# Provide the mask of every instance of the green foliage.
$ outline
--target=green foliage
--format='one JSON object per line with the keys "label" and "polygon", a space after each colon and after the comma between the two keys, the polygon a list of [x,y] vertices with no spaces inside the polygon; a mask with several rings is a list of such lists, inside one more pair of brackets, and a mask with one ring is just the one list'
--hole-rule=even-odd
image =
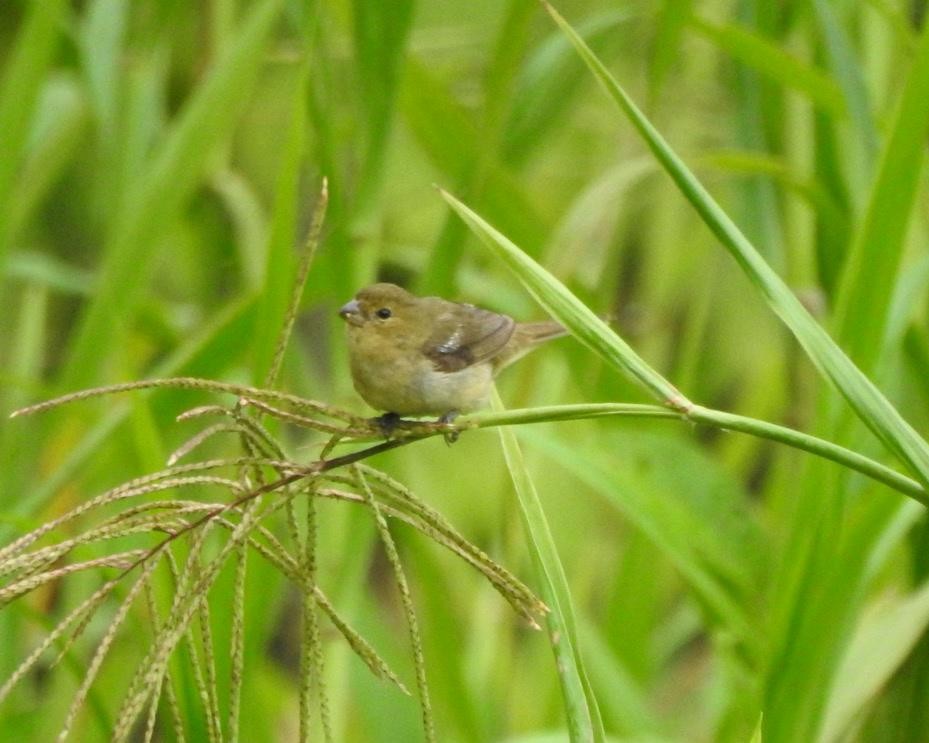
{"label": "green foliage", "polygon": [[[252,0],[208,2],[13,0],[0,8],[0,410],[129,379],[125,392],[0,423],[0,740],[93,740],[153,734],[161,740],[412,740],[433,728],[435,740],[918,741],[925,737],[929,658],[925,505],[929,478],[929,358],[926,143],[929,132],[929,26],[913,22],[924,3],[888,0],[867,3],[649,0],[618,10],[596,0],[565,0],[553,21],[535,0],[492,3]],[[385,444],[349,384],[337,309],[358,287],[382,278],[534,320],[551,313],[573,332],[502,375],[499,394],[508,409],[462,417],[450,448],[434,424],[410,425]],[[322,229],[309,277],[297,246]],[[312,209],[324,177],[330,198],[324,225]],[[285,356],[277,353],[297,302],[301,309]],[[336,432],[356,443],[326,446]]]}

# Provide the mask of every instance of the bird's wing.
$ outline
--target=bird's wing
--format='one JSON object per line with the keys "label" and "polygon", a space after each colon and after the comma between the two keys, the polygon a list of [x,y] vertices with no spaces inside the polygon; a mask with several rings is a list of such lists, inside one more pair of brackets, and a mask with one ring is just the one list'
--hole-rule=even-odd
{"label": "bird's wing", "polygon": [[431,359],[436,370],[443,372],[453,372],[492,358],[502,350],[513,334],[515,323],[512,318],[468,305],[454,305],[450,308],[441,310],[435,322],[436,329],[423,346],[423,353]]}

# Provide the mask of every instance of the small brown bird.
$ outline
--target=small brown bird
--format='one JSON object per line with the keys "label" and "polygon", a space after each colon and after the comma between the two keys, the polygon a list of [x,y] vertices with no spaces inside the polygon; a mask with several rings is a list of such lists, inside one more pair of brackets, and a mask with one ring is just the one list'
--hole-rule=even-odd
{"label": "small brown bird", "polygon": [[376,409],[400,416],[438,415],[447,422],[458,413],[474,410],[487,404],[494,375],[545,341],[564,335],[567,331],[557,322],[516,323],[512,318],[467,304],[456,303],[437,297],[418,297],[393,284],[379,283],[360,290],[354,298],[340,309],[339,314],[347,323],[350,364],[355,389],[366,402]]}

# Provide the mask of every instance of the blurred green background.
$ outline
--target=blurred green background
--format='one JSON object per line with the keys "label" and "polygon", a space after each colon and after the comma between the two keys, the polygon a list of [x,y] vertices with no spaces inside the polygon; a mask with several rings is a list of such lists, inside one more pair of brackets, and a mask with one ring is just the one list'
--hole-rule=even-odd
{"label": "blurred green background", "polygon": [[[0,405],[4,412],[65,391],[128,380],[185,375],[259,384],[266,371],[321,178],[329,178],[329,214],[279,388],[371,415],[351,389],[337,307],[375,278],[485,306],[527,320],[543,317],[519,283],[473,239],[432,188],[435,183],[456,194],[563,281],[693,401],[829,436],[879,459],[887,457],[863,428],[837,416],[838,399],[619,115],[536,0],[342,1],[4,0],[0,12]],[[571,586],[587,671],[609,735],[616,740],[746,741],[764,718],[769,741],[929,741],[929,535],[922,508],[882,486],[774,444],[673,422],[617,421],[549,424],[518,429]],[[923,0],[647,0],[626,3],[564,0],[559,7],[773,266],[921,433],[929,429],[928,194],[924,119],[899,104],[910,83],[929,97]],[[440,741],[566,741],[565,717],[550,648],[472,570],[400,525],[395,529],[419,611]],[[87,403],[33,419],[0,422],[0,543],[110,487],[155,469],[194,430],[172,417],[203,400],[188,392],[162,391]],[[462,533],[533,586],[534,572],[495,432],[467,432],[453,448],[432,439],[373,460],[450,518]],[[241,740],[295,740],[298,690],[295,593],[278,574],[257,560],[249,563]],[[412,676],[403,617],[368,515],[341,503],[321,505],[321,583],[338,607],[410,683]],[[532,356],[500,378],[500,394],[509,407],[600,401],[645,401],[644,395],[568,338]],[[335,634],[324,634],[338,741],[420,740],[417,703],[373,678]],[[0,740],[51,740],[58,730],[98,634],[92,625],[65,664],[30,676],[0,708]],[[74,577],[0,611],[0,673],[6,678],[49,626],[98,584],[98,577]],[[130,632],[120,635],[72,739],[102,741],[140,651]],[[210,593],[217,648],[227,646],[231,574]],[[291,435],[292,455],[310,460],[316,449]],[[175,740],[167,723],[157,739]]]}

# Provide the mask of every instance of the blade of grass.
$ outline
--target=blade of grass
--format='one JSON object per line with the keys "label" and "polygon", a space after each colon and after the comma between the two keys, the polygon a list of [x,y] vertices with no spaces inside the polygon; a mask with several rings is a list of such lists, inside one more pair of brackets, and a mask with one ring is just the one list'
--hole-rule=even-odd
{"label": "blade of grass", "polygon": [[[14,192],[10,196],[6,236],[10,239],[17,242],[20,231],[55,185],[83,141],[89,117],[86,104],[78,82],[70,77],[52,77],[44,87],[36,114],[29,148],[22,166],[21,175]],[[7,265],[8,270],[12,268],[12,262],[24,253],[18,249],[11,257]]]}
{"label": "blade of grass", "polygon": [[[758,0],[746,0],[739,4],[737,12],[739,23],[754,30],[757,35],[752,37],[750,31],[736,41],[729,53],[739,59],[737,49],[746,51],[743,65],[734,65],[734,101],[736,108],[734,128],[738,144],[747,149],[766,152],[783,150],[778,133],[772,122],[781,120],[785,114],[785,96],[780,86],[772,84],[765,77],[765,65],[759,62],[770,59],[753,41],[769,37],[778,41],[783,41],[771,25],[770,13],[765,11],[767,4]],[[737,213],[743,230],[754,243],[762,256],[775,270],[783,271],[787,268],[789,252],[785,249],[783,212],[773,185],[762,178],[750,178],[740,190]],[[769,70],[777,65],[790,66],[788,59],[766,64]],[[796,70],[793,74],[801,79],[804,74]]]}
{"label": "blade of grass", "polygon": [[837,336],[849,355],[860,368],[870,372],[882,353],[891,300],[903,254],[907,229],[917,194],[929,128],[929,26],[925,25],[921,35],[898,109],[889,132],[862,222],[855,236],[840,283],[835,315]]}
{"label": "blade of grass", "polygon": [[[583,87],[583,70],[572,57],[568,43],[554,32],[528,57],[513,93],[511,109],[502,144],[502,156],[505,161],[517,167],[525,164],[534,151],[539,151],[552,134],[557,131],[571,110],[571,105]],[[636,16],[636,10],[625,7],[599,13],[581,23],[580,31],[592,46],[605,55],[613,52],[620,37],[618,29]]]}
{"label": "blade of grass", "polygon": [[355,54],[359,71],[358,80],[362,89],[361,102],[365,111],[366,136],[364,161],[358,176],[359,192],[356,198],[355,220],[363,227],[371,219],[377,207],[382,184],[398,84],[415,5],[414,0],[397,0],[387,4],[379,0],[353,0],[353,35]]}
{"label": "blade of grass", "polygon": [[758,34],[733,24],[716,25],[695,17],[692,24],[696,30],[725,53],[761,73],[785,88],[792,88],[806,96],[815,105],[823,109],[833,116],[838,117],[844,113],[845,107],[841,89],[832,78],[787,52],[781,47]]}
{"label": "blade of grass", "polygon": [[854,364],[829,335],[814,319],[786,284],[763,259],[756,249],[692,173],[595,55],[564,19],[546,2],[546,7],[555,21],[572,41],[579,54],[606,91],[630,121],[683,194],[798,340],[818,370],[834,384],[862,420],[891,452],[895,454],[924,485],[929,484],[929,446],[903,418],[882,393]]}
{"label": "blade of grass", "polygon": [[255,188],[241,173],[231,169],[218,172],[211,182],[211,186],[221,200],[234,228],[240,273],[243,289],[249,292],[259,292],[264,279],[269,229],[268,216]]}
{"label": "blade of grass", "polygon": [[813,215],[835,224],[843,221],[846,216],[842,210],[842,206],[835,201],[831,193],[816,179],[806,179],[781,158],[746,150],[722,150],[708,152],[699,159],[698,166],[705,161],[706,165],[726,173],[737,175],[763,176],[775,183],[780,191],[792,192],[807,202]]}
{"label": "blade of grass", "polygon": [[[20,294],[20,306],[15,319],[15,332],[9,338],[10,349],[9,370],[13,382],[23,384],[22,388],[7,387],[0,382],[0,404],[17,406],[24,400],[26,382],[39,376],[48,343],[46,332],[49,298],[49,292],[46,287],[29,285]],[[28,466],[30,461],[29,452],[34,446],[35,433],[40,427],[35,424],[27,424],[27,428],[16,431],[7,426],[0,428],[0,461],[5,462],[0,480],[0,491],[7,493],[28,493]],[[6,516],[12,510],[8,504],[4,510]],[[0,534],[6,531],[6,527],[0,527]]]}
{"label": "blade of grass", "polygon": [[[205,325],[201,333],[193,337],[152,371],[153,376],[162,376],[184,371],[205,376],[219,374],[228,364],[235,363],[241,350],[241,338],[247,335],[254,321],[255,299],[235,301],[214,315]],[[59,490],[67,485],[83,465],[98,453],[103,442],[125,423],[130,412],[129,405],[116,405],[85,433],[76,447],[72,449],[52,472],[17,499],[7,512],[14,518],[26,518],[41,510]],[[9,536],[9,525],[0,525],[0,542]]]}
{"label": "blade of grass", "polygon": [[871,111],[871,106],[860,66],[857,61],[849,39],[835,14],[835,6],[826,0],[813,0],[812,4],[815,17],[825,42],[827,60],[833,76],[841,88],[851,120],[858,130],[868,159],[873,160],[879,146],[879,139]]}
{"label": "blade of grass", "polygon": [[654,370],[599,317],[587,307],[560,282],[512,242],[473,211],[441,188],[439,193],[487,246],[513,270],[535,299],[581,341],[608,362],[626,373],[662,402],[676,409],[686,409],[691,405],[672,384]]}
{"label": "blade of grass", "polygon": [[[514,272],[538,302],[581,341],[611,365],[629,375],[676,413],[667,410],[666,415],[678,415],[724,429],[737,430],[777,440],[846,464],[879,480],[925,504],[928,504],[925,486],[896,474],[887,476],[886,468],[830,442],[765,422],[706,408],[692,403],[640,357],[596,315],[553,276],[474,212],[446,192],[441,191],[443,197],[477,234]],[[538,413],[543,417],[549,413],[543,410]]]}
{"label": "blade of grass", "polygon": [[611,720],[616,729],[625,733],[631,738],[643,735],[647,741],[649,735],[659,741],[663,723],[652,709],[647,696],[641,685],[615,656],[608,644],[603,631],[588,621],[582,628],[582,642],[591,676],[596,679],[599,687],[607,691],[601,695],[604,716]]}
{"label": "blade of grass", "polygon": [[[473,200],[480,200],[490,168],[498,164],[505,120],[514,92],[514,85],[530,42],[532,21],[535,14],[535,0],[509,0],[495,43],[489,66],[483,76],[484,104],[477,128],[482,146],[477,151],[478,157],[467,162],[468,171],[457,185]],[[420,275],[418,292],[443,296],[456,296],[458,292],[457,282],[468,236],[467,228],[449,213],[430,252],[428,260]]]}
{"label": "blade of grass", "polygon": [[139,175],[145,173],[158,153],[157,145],[163,141],[165,121],[164,101],[168,93],[170,62],[169,50],[163,46],[154,46],[150,51],[141,55],[126,71],[121,81],[121,98],[123,102],[120,120],[119,142],[110,153],[114,163],[106,187],[114,200],[113,206],[108,215],[108,228],[112,230],[139,181]]}
{"label": "blade of grass", "polygon": [[815,234],[816,266],[819,283],[830,299],[834,298],[837,285],[847,253],[851,235],[850,201],[845,170],[844,142],[839,135],[841,130],[838,123],[821,112],[815,112],[813,121],[814,175],[815,180],[839,210],[837,215],[821,210],[816,213],[816,230]]}
{"label": "blade of grass", "polygon": [[[419,144],[440,170],[454,183],[464,183],[473,163],[481,159],[483,145],[479,131],[469,111],[454,98],[438,78],[423,62],[411,57],[407,61],[402,105],[405,120]],[[521,184],[506,170],[495,162],[487,166],[486,179],[483,184],[481,204],[493,218],[530,250],[537,250],[545,241],[550,229],[543,214],[537,209]]]}
{"label": "blade of grass", "polygon": [[8,224],[8,212],[16,175],[25,153],[25,146],[39,94],[54,53],[65,3],[61,0],[33,0],[16,38],[16,44],[9,56],[0,87],[0,274],[2,274],[9,245]]}
{"label": "blade of grass", "polygon": [[679,54],[684,30],[691,17],[693,6],[693,0],[664,0],[659,15],[656,34],[652,47],[652,56],[649,68],[649,94],[652,105],[658,100],[666,78]]}
{"label": "blade of grass", "polygon": [[118,96],[119,86],[118,82],[122,48],[125,33],[129,4],[124,0],[96,0],[88,6],[79,40],[79,44],[88,93],[97,121],[100,139],[104,146],[115,146],[119,105]]}
{"label": "blade of grass", "polygon": [[[766,736],[772,740],[811,739],[822,726],[831,688],[845,684],[839,664],[863,601],[869,578],[861,574],[859,558],[882,548],[881,525],[894,516],[886,513],[862,515],[874,497],[863,503],[848,498],[849,479],[813,465],[805,479],[802,489],[819,497],[798,504],[773,594],[772,657],[765,693]],[[916,192],[916,183],[924,155],[924,134],[929,124],[929,101],[925,100],[925,87],[929,81],[929,35],[924,31],[887,138],[865,211],[838,284],[835,321],[837,335],[861,369],[884,376],[888,370],[887,340],[900,324],[897,320],[891,325],[893,297],[900,307],[906,304],[905,283],[899,277],[907,222]],[[850,410],[839,410],[837,394],[821,395],[817,427],[838,442],[854,441],[857,433]],[[848,521],[853,518],[864,521],[864,533],[847,559],[836,558],[836,545],[850,532]],[[918,271],[912,277],[918,285]]]}
{"label": "blade of grass", "polygon": [[236,118],[235,114],[248,93],[260,65],[268,36],[283,0],[265,0],[252,11],[242,24],[237,40],[189,102],[154,159],[148,172],[142,174],[127,197],[108,240],[106,255],[95,295],[82,318],[72,344],[62,379],[63,386],[70,389],[86,386],[94,380],[106,356],[101,350],[101,343],[110,348],[119,347],[115,328],[127,319],[141,294],[157,246],[156,237],[177,213],[200,179],[216,146],[222,143]]}
{"label": "blade of grass", "polygon": [[709,625],[727,633],[754,657],[759,655],[758,634],[738,593],[749,594],[747,575],[737,574],[745,565],[726,565],[722,557],[739,551],[731,548],[739,543],[732,529],[719,528],[689,500],[693,493],[678,491],[670,498],[656,479],[625,472],[626,467],[617,466],[617,458],[608,447],[600,456],[576,450],[559,438],[533,435],[530,441],[552,462],[564,468],[593,491],[598,493],[654,542],[675,567],[710,617]]}
{"label": "blade of grass", "polygon": [[[771,650],[764,689],[765,741],[814,740],[821,731],[830,689],[843,681],[838,676],[840,659],[851,637],[875,573],[879,572],[889,550],[896,548],[918,516],[913,506],[879,492],[857,502],[848,502],[846,488],[835,483],[843,476],[830,471],[809,484],[823,501],[819,510],[797,508],[797,518],[806,519],[792,530],[792,541],[784,551],[786,564],[775,577],[769,628]],[[822,469],[814,464],[812,471]]]}
{"label": "blade of grass", "polygon": [[298,214],[300,167],[304,155],[306,132],[306,109],[305,102],[308,68],[304,63],[295,84],[292,97],[293,104],[277,178],[269,239],[265,253],[262,290],[259,294],[255,325],[250,351],[253,355],[252,378],[256,384],[264,380],[270,368],[294,284],[297,267],[297,256],[294,247]]}
{"label": "blade of grass", "polygon": [[[545,617],[551,647],[554,653],[564,700],[569,732],[572,743],[579,741],[604,741],[605,737],[599,712],[582,662],[568,580],[561,564],[550,528],[533,482],[527,469],[515,434],[509,428],[501,428],[499,432],[506,461],[515,489],[540,583],[541,596],[551,610]],[[499,398],[495,396],[495,408],[502,408]]]}
{"label": "blade of grass", "polygon": [[855,634],[835,675],[836,682],[826,711],[824,727],[819,738],[820,743],[842,740],[845,732],[862,709],[889,681],[922,636],[929,624],[929,584],[925,584],[910,596],[886,601],[883,606],[875,607],[865,618]]}

